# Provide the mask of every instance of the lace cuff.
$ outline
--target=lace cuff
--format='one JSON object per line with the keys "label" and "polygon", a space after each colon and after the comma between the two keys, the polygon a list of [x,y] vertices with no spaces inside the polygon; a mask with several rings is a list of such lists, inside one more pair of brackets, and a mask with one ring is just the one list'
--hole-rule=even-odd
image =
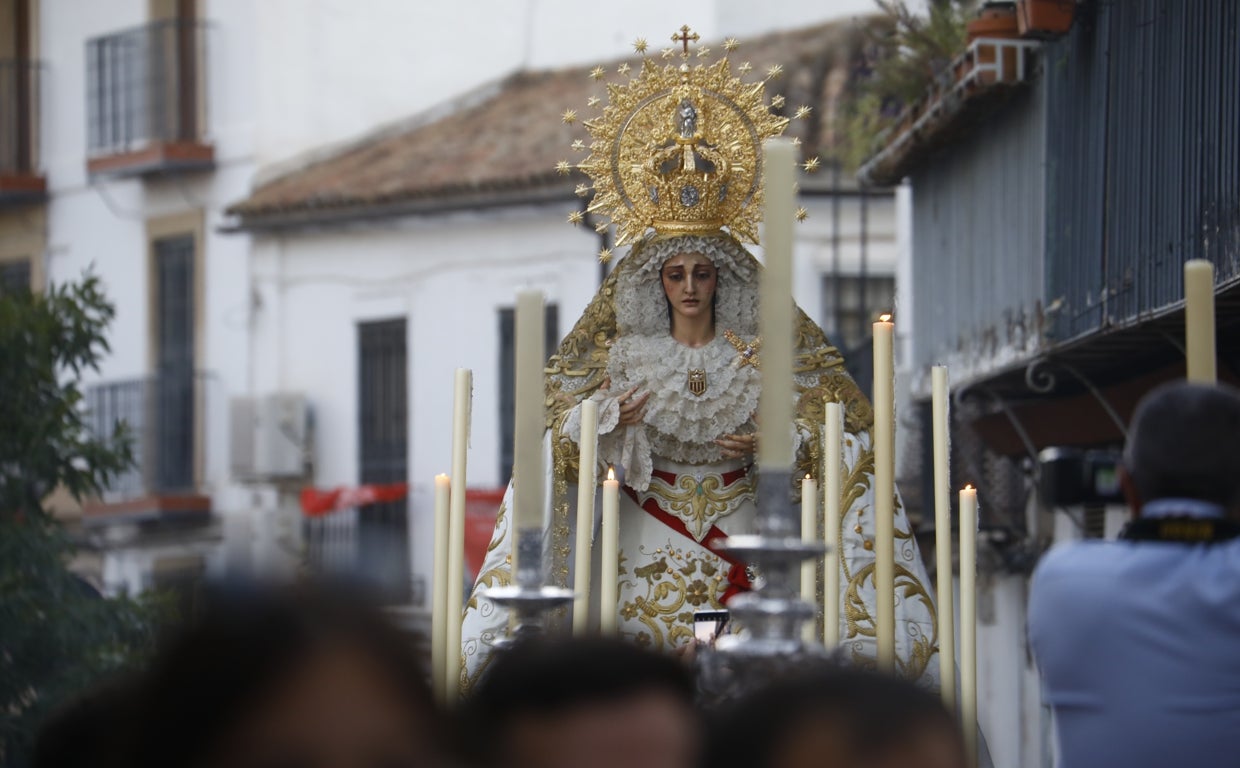
{"label": "lace cuff", "polygon": [[645,491],[649,486],[652,470],[652,447],[644,424],[625,426],[605,434],[600,433],[599,444],[599,457],[607,463],[624,467],[625,473],[624,483],[636,491]]}
{"label": "lace cuff", "polygon": [[[599,404],[598,427],[598,433],[600,437],[611,433],[619,422],[619,407],[618,396],[610,396],[603,392],[597,391],[589,399],[593,400]],[[562,433],[576,444],[580,445],[581,431],[581,402],[578,402],[566,415],[561,428]]]}

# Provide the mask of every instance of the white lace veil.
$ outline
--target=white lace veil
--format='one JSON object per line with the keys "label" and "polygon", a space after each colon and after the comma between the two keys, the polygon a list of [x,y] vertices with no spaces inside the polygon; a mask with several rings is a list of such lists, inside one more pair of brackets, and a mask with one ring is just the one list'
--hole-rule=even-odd
{"label": "white lace veil", "polygon": [[615,302],[617,327],[621,335],[657,336],[669,333],[667,303],[660,276],[662,267],[673,256],[683,253],[698,253],[709,259],[718,271],[715,304],[715,324],[718,331],[730,330],[745,338],[757,335],[759,262],[737,241],[726,234],[710,236],[652,237],[637,243],[619,268]]}

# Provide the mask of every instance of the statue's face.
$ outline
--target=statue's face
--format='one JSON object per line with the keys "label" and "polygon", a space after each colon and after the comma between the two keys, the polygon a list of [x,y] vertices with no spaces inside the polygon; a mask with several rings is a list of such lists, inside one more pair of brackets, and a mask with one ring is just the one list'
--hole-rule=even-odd
{"label": "statue's face", "polygon": [[716,288],[718,274],[717,269],[707,257],[699,253],[681,253],[673,256],[664,263],[661,272],[662,284],[674,316],[690,319],[699,317],[712,311],[713,300]]}

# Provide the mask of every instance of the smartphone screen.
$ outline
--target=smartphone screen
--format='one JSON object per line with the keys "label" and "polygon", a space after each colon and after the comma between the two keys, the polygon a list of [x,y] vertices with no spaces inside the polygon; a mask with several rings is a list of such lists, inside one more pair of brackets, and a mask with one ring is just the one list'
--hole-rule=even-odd
{"label": "smartphone screen", "polygon": [[694,616],[694,633],[696,641],[700,644],[713,645],[717,639],[723,632],[729,617],[728,611],[724,610],[717,611],[695,611]]}

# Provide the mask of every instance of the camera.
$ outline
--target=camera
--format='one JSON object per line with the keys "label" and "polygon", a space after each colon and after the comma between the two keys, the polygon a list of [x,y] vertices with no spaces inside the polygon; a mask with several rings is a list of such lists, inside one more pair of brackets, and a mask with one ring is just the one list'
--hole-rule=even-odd
{"label": "camera", "polygon": [[1112,450],[1085,450],[1061,447],[1050,447],[1039,452],[1038,461],[1041,468],[1039,490],[1042,501],[1051,506],[1101,505],[1123,503],[1123,497],[1119,479],[1120,452]]}

